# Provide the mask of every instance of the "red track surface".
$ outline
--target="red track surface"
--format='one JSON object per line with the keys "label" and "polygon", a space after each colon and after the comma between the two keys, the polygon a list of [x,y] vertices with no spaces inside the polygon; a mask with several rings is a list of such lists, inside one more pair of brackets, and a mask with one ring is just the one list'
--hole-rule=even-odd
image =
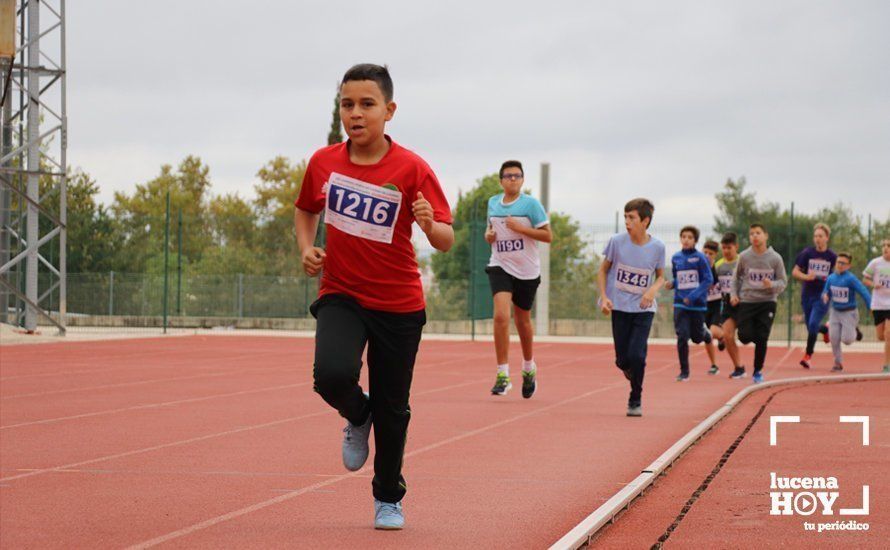
{"label": "red track surface", "polygon": [[[0,353],[0,526],[2,547],[113,547],[161,543],[183,547],[337,547],[363,545],[379,547],[544,547],[551,544],[744,385],[726,379],[727,367],[716,377],[707,377],[700,353],[693,360],[693,381],[675,384],[675,348],[651,347],[642,420],[624,417],[628,385],[612,363],[611,346],[538,344],[540,391],[532,400],[523,400],[517,389],[504,399],[487,395],[493,376],[492,344],[424,341],[416,368],[405,472],[410,489],[405,501],[407,529],[399,533],[373,531],[369,468],[352,475],[341,467],[339,454],[341,419],[311,390],[312,339],[198,336],[176,338],[2,347]],[[779,347],[770,353],[767,377],[798,375],[797,353]],[[876,372],[878,354],[848,355],[847,372]]]}
{"label": "red track surface", "polygon": [[[650,547],[662,536],[729,448],[763,407],[763,413],[666,541],[666,548],[741,548],[755,545],[762,548],[887,548],[890,537],[890,478],[886,472],[890,461],[890,380],[833,384],[823,384],[770,389],[757,393],[745,401],[688,453],[658,483],[594,540],[592,547]],[[808,516],[770,516],[770,472],[787,477],[837,477],[840,493],[833,515],[823,516],[820,511]],[[827,524],[851,520],[869,524],[869,531],[804,531],[803,523]],[[839,516],[840,508],[860,508],[863,484],[870,487],[870,514],[866,516]],[[778,424],[776,446],[769,445],[769,416],[800,416],[800,424]],[[870,416],[870,445],[862,446],[862,424],[840,424],[839,416]]]}

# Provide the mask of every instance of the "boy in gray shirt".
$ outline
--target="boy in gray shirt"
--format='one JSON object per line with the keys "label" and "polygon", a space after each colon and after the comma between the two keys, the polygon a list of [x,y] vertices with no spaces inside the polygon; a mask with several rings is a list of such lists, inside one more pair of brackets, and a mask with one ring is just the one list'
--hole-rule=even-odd
{"label": "boy in gray shirt", "polygon": [[768,342],[776,310],[777,296],[787,287],[787,282],[783,258],[768,245],[768,231],[760,224],[755,223],[750,226],[749,235],[751,246],[740,254],[737,266],[733,276],[730,301],[732,306],[738,306],[735,315],[739,341],[744,344],[755,343],[755,349],[753,383],[760,383],[764,379],[761,372],[766,358]]}

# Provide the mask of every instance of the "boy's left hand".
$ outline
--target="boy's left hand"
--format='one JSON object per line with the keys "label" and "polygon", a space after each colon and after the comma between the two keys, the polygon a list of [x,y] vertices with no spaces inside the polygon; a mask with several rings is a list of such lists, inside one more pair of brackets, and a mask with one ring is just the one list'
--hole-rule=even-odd
{"label": "boy's left hand", "polygon": [[829,300],[829,298],[827,294],[823,294],[822,297],[822,301],[824,304],[828,304]]}
{"label": "boy's left hand", "polygon": [[764,278],[762,282],[765,289],[769,289],[772,288],[773,284],[772,285],[772,280],[768,278]]}
{"label": "boy's left hand", "polygon": [[432,230],[434,219],[434,212],[431,205],[423,196],[421,192],[417,192],[417,198],[412,204],[412,212],[416,222],[420,227],[424,233],[428,234]]}
{"label": "boy's left hand", "polygon": [[641,309],[647,309],[652,305],[655,300],[655,295],[650,288],[650,290],[644,293],[641,299],[640,304]]}

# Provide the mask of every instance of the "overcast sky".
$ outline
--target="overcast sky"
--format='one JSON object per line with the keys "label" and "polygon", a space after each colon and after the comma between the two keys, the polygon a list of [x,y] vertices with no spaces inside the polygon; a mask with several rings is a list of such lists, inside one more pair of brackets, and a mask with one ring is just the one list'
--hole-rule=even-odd
{"label": "overcast sky", "polygon": [[214,192],[252,197],[257,169],[278,154],[300,161],[325,144],[337,82],[348,67],[357,62],[387,63],[393,76],[398,110],[387,131],[397,141],[422,155],[437,173],[451,201],[509,157],[526,164],[527,185],[538,194],[540,162],[551,162],[551,209],[566,212],[585,223],[610,222],[629,197],[646,196],[656,203],[655,223],[710,223],[718,209],[713,197],[728,177],[745,176],[758,198],[796,204],[796,209],[809,212],[841,199],[863,215],[890,217],[890,3],[879,1],[615,2],[611,1],[494,2],[348,1],[77,1],[68,3],[69,163],[90,173],[99,182],[102,202],[156,176],[162,163],[176,164],[187,154],[197,154],[210,166]]}

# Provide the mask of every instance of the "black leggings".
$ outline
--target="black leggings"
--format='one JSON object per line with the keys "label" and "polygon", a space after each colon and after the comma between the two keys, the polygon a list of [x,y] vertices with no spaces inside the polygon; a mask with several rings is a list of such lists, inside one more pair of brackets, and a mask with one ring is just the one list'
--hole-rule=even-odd
{"label": "black leggings", "polygon": [[[408,424],[410,419],[409,395],[416,355],[426,319],[425,312],[395,313],[364,309],[352,298],[342,295],[326,295],[312,305],[311,310],[317,321],[314,373],[315,391],[353,425],[362,425],[371,414],[375,440],[373,492],[376,499],[386,502],[399,502],[407,489],[401,471]],[[362,356],[366,343],[368,348],[369,400],[359,385]]]}

